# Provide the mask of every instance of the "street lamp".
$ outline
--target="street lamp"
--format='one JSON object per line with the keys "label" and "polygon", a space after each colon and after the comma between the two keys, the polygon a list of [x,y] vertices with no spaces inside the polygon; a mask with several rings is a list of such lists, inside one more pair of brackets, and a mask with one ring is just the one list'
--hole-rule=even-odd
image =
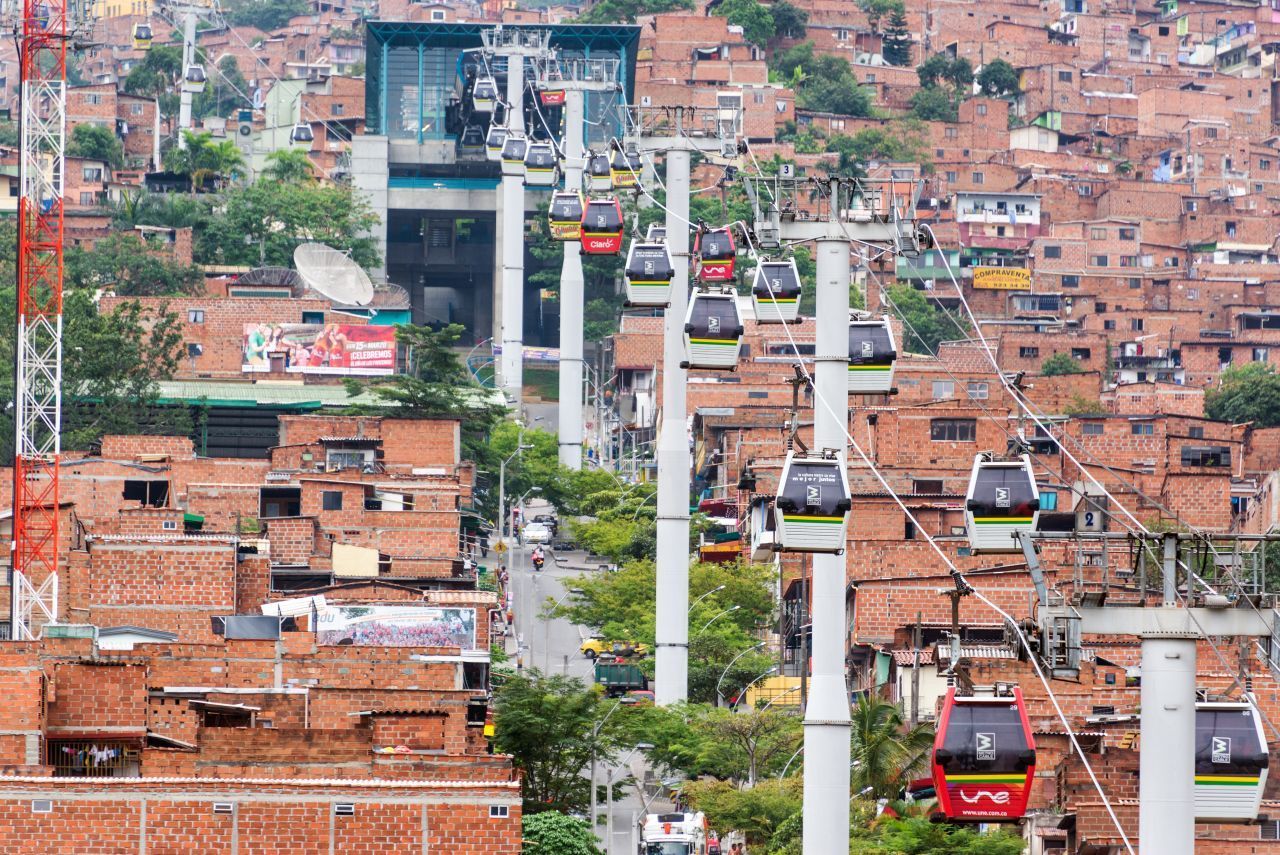
{"label": "street lamp", "polygon": [[606,854],[613,855],[613,812],[612,807],[613,793],[612,789],[616,773],[626,768],[626,764],[637,751],[645,751],[652,750],[655,746],[650,743],[638,743],[625,755],[616,768],[608,772],[606,787],[607,808],[606,841]]}
{"label": "street lamp", "polygon": [[714,622],[721,617],[741,609],[741,606],[736,604],[719,613],[713,617],[696,632],[693,637],[696,637],[704,631]]}
{"label": "street lamp", "polygon": [[778,665],[772,665],[765,671],[748,683],[741,691],[736,702],[732,705],[735,707],[740,703],[751,686],[770,675],[778,671]]}
{"label": "street lamp", "polygon": [[703,594],[699,597],[690,605],[689,609],[690,613],[694,607],[703,600],[710,595],[723,590],[728,586],[725,584],[721,584]]}
{"label": "street lamp", "polygon": [[636,698],[624,697],[618,699],[609,711],[593,728],[591,734],[590,783],[590,823],[592,832],[598,839],[597,824],[597,802],[598,798],[596,787],[596,741],[602,728],[607,721],[618,708],[623,705],[631,706],[637,703]]}
{"label": "street lamp", "polygon": [[784,766],[779,778],[784,778],[792,763],[800,754],[805,749],[802,743]]}
{"label": "street lamp", "polygon": [[732,667],[740,658],[748,653],[762,648],[766,642],[762,641],[755,645],[742,651],[731,660],[723,671],[716,683],[715,692],[718,705],[722,698],[720,691],[720,687],[728,672]]}
{"label": "street lamp", "polygon": [[[549,627],[552,620],[552,616],[548,615],[547,619],[543,621],[544,633],[544,673],[549,673]],[[572,595],[579,595],[583,593],[582,589],[578,588],[570,588],[558,599],[554,602],[548,611],[552,612],[566,599]]]}
{"label": "street lamp", "polygon": [[515,451],[500,463],[500,492],[499,525],[498,529],[499,543],[505,544],[506,538],[506,517],[505,468],[510,461],[521,454],[523,450],[533,449],[533,444],[526,444],[519,442]]}

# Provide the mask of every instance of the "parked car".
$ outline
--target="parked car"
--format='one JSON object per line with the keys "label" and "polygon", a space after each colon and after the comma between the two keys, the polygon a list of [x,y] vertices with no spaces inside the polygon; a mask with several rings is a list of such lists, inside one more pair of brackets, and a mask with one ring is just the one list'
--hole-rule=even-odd
{"label": "parked car", "polygon": [[525,544],[548,544],[551,539],[551,532],[548,526],[544,523],[530,521],[524,528],[522,534],[522,539]]}
{"label": "parked car", "polygon": [[559,526],[557,517],[553,514],[540,514],[532,517],[532,522],[545,524],[550,530],[553,538],[559,534]]}
{"label": "parked car", "polygon": [[648,645],[627,641],[608,641],[598,638],[591,638],[584,641],[580,648],[580,652],[586,657],[592,659],[602,656],[613,656],[621,658],[629,658],[635,656],[645,656],[648,652]]}

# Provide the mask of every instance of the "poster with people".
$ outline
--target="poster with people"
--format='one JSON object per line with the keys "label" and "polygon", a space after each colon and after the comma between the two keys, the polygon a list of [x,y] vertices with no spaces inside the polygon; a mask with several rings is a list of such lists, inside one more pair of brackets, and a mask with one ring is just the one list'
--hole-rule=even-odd
{"label": "poster with people", "polygon": [[372,605],[368,606],[329,606],[318,612],[316,624],[317,642],[324,645],[359,645],[437,647],[456,647],[466,650],[476,649],[476,612],[474,608],[446,608],[415,606]]}
{"label": "poster with people", "polygon": [[242,367],[243,372],[270,372],[274,369],[294,373],[353,375],[388,375],[394,373],[396,362],[395,327],[387,326],[336,324],[248,323],[244,325]]}

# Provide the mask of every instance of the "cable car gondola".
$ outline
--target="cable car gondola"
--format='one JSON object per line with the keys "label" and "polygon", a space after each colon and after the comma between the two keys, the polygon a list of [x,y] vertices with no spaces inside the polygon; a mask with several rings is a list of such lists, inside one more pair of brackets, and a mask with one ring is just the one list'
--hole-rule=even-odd
{"label": "cable car gondola", "polygon": [[508,132],[505,127],[495,124],[490,126],[485,137],[485,151],[487,159],[491,161],[500,161]]}
{"label": "cable car gondola", "polygon": [[988,822],[1015,820],[1024,816],[1033,779],[1036,759],[1035,744],[1021,691],[1016,686],[1008,696],[960,696],[952,686],[948,691],[937,726],[932,761],[933,779],[939,806],[949,820]]}
{"label": "cable car gondola", "polygon": [[309,148],[314,139],[314,134],[310,125],[305,123],[298,123],[293,128],[290,135],[290,142],[302,148]]}
{"label": "cable car gondola", "polygon": [[736,249],[730,228],[723,228],[700,232],[695,241],[694,253],[697,267],[696,276],[700,282],[706,284],[732,281],[734,277]]}
{"label": "cable car gondola", "polygon": [[797,321],[801,288],[800,278],[794,259],[778,261],[760,261],[757,265],[753,281],[752,296],[755,317],[758,323],[787,323]]}
{"label": "cable car gondola", "polygon": [[615,150],[610,162],[611,184],[614,189],[622,189],[633,188],[638,185],[642,162],[641,157],[638,152]]}
{"label": "cable car gondola", "polygon": [[553,240],[574,241],[581,239],[584,208],[582,195],[578,192],[570,190],[554,192],[548,211],[549,231]]}
{"label": "cable car gondola", "polygon": [[206,87],[207,76],[203,67],[197,64],[186,67],[183,81],[181,87],[182,91],[194,94],[202,93]]}
{"label": "cable car gondola", "polygon": [[510,176],[523,177],[525,169],[524,159],[528,148],[528,140],[521,134],[509,131],[504,142],[501,156],[502,162],[502,176]]}
{"label": "cable car gondola", "polygon": [[743,321],[737,306],[737,296],[731,292],[714,292],[695,290],[690,296],[684,327],[687,362],[681,367],[707,369],[735,369],[738,361],[744,329]]}
{"label": "cable car gondola", "polygon": [[612,188],[610,160],[607,154],[589,154],[586,160],[586,164],[583,174],[586,187],[588,193],[608,193]]}
{"label": "cable car gondola", "polygon": [[843,461],[838,457],[802,455],[789,451],[779,479],[779,491],[775,504],[779,546],[785,552],[838,553],[844,549],[846,524],[851,504],[850,491]]}
{"label": "cable car gondola", "polygon": [[589,199],[581,223],[581,254],[610,255],[620,252],[623,240],[623,228],[624,224],[621,206],[617,199],[612,197]]}
{"label": "cable car gondola", "polygon": [[475,156],[484,154],[486,142],[484,133],[480,125],[466,125],[459,136],[458,148],[460,155]]}
{"label": "cable car gondola", "polygon": [[646,236],[646,242],[654,243],[665,242],[666,238],[666,229],[665,225],[658,223],[654,223],[649,225]]}
{"label": "cable car gondola", "polygon": [[498,86],[492,77],[486,76],[477,78],[472,89],[472,107],[474,112],[485,114],[492,113],[496,107],[498,96]]}
{"label": "cable car gondola", "polygon": [[533,141],[528,144],[524,159],[524,182],[527,187],[555,187],[559,182],[559,160],[553,144],[546,141]]}
{"label": "cable car gondola", "polygon": [[750,561],[756,563],[771,561],[775,553],[779,551],[778,535],[773,502],[772,498],[767,496],[757,496],[752,499],[748,512],[750,524]]}
{"label": "cable car gondola", "polygon": [[153,34],[151,26],[147,23],[139,23],[134,25],[132,33],[134,50],[147,51],[152,47]]}
{"label": "cable car gondola", "polygon": [[1019,545],[1015,537],[1019,532],[1035,530],[1039,512],[1039,496],[1029,458],[1026,454],[1014,460],[993,460],[979,453],[975,458],[967,493],[965,518],[970,547],[975,553],[1018,552]]}
{"label": "cable car gondola", "polygon": [[1195,763],[1195,818],[1197,822],[1254,822],[1258,817],[1268,773],[1269,760],[1267,743],[1259,716],[1251,704],[1247,702],[1201,702],[1196,704]]}
{"label": "cable car gondola", "polygon": [[861,320],[850,319],[849,337],[848,392],[858,394],[889,393],[893,387],[893,373],[897,354],[892,329],[887,318]]}
{"label": "cable car gondola", "polygon": [[671,281],[674,275],[674,268],[665,243],[659,243],[633,241],[630,248],[624,270],[626,281],[627,303],[631,306],[659,307],[669,305]]}

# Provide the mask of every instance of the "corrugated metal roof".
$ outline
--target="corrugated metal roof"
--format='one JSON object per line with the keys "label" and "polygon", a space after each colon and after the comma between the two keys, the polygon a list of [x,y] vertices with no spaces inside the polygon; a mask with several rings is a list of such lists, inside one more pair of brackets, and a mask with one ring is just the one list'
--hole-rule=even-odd
{"label": "corrugated metal roof", "polygon": [[205,398],[212,402],[226,402],[247,405],[282,405],[347,406],[355,404],[388,404],[367,391],[355,396],[349,396],[344,385],[318,385],[255,383],[228,381],[188,381],[175,380],[157,382],[159,394],[162,401],[191,401]]}
{"label": "corrugated metal roof", "polygon": [[[997,659],[1012,660],[1017,658],[1016,653],[1010,648],[992,645],[961,645],[960,650],[960,658],[965,659]],[[946,644],[939,644],[937,650],[939,660],[950,661],[951,651],[950,646]]]}

